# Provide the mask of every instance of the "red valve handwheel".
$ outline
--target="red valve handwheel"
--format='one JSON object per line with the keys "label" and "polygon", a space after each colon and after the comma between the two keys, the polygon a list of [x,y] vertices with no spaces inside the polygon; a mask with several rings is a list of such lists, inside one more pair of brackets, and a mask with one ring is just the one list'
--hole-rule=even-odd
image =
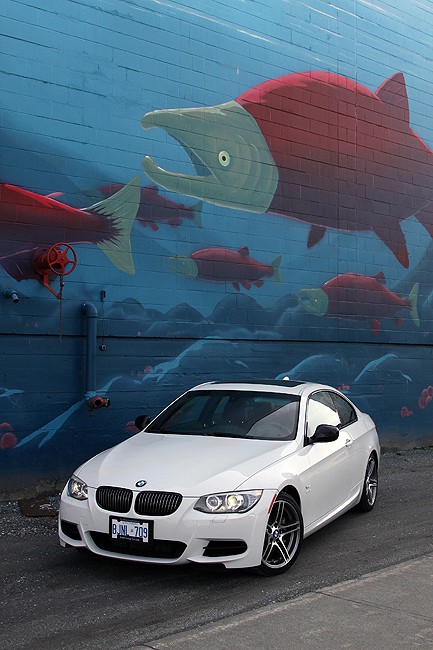
{"label": "red valve handwheel", "polygon": [[[75,250],[69,245],[65,243],[57,243],[49,248],[46,254],[46,263],[51,272],[57,275],[68,275],[76,268],[77,262],[77,256]],[[72,258],[67,257],[70,251]],[[66,270],[68,265],[72,267]]]}

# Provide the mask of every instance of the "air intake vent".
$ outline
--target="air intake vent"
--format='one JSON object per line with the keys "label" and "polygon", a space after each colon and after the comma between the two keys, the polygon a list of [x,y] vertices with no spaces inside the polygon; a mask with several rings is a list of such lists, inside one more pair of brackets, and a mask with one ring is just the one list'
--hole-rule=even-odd
{"label": "air intake vent", "polygon": [[172,514],[178,509],[182,501],[182,497],[179,493],[145,491],[139,494],[136,499],[135,506],[135,510],[137,514],[147,516],[163,516]]}
{"label": "air intake vent", "polygon": [[99,507],[112,512],[125,513],[130,510],[132,502],[132,491],[127,489],[117,487],[101,486],[96,490],[96,501]]}

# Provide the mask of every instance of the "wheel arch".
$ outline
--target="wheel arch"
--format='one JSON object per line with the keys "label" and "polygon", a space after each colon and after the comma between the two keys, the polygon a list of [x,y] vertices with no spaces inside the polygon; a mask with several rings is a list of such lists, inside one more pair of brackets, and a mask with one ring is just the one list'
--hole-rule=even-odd
{"label": "wheel arch", "polygon": [[302,512],[302,504],[299,492],[295,486],[289,484],[284,486],[280,489],[279,494],[283,493],[294,498]]}

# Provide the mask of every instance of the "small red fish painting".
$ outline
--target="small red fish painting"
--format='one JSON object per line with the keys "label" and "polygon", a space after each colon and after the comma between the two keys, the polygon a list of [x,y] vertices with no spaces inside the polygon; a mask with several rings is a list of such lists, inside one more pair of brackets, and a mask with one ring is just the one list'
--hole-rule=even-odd
{"label": "small red fish painting", "polygon": [[369,320],[372,334],[376,336],[381,329],[381,320],[386,319],[394,319],[395,326],[399,327],[404,320],[398,314],[405,310],[409,310],[414,324],[419,327],[417,304],[419,286],[417,282],[406,299],[384,287],[386,281],[384,273],[380,272],[371,277],[355,273],[349,273],[338,275],[327,282],[318,289],[302,289],[299,295],[301,307],[306,311],[315,315],[356,320]]}
{"label": "small red fish painting", "polygon": [[117,268],[129,274],[134,273],[130,239],[131,229],[137,213],[139,202],[139,179],[137,177],[110,198],[100,201],[86,209],[77,209],[49,197],[5,183],[0,183],[0,264],[14,280],[39,279],[33,267],[33,259],[38,249],[47,248],[58,242],[96,244]]}
{"label": "small red fish painting", "polygon": [[249,248],[245,246],[236,251],[225,248],[210,248],[198,250],[187,257],[181,257],[171,258],[174,263],[175,272],[211,282],[226,283],[231,283],[235,290],[239,291],[241,286],[250,291],[252,285],[259,287],[263,286],[265,277],[273,278],[277,282],[281,282],[280,270],[281,256],[277,257],[271,265],[265,265],[250,257]]}
{"label": "small red fish painting", "polygon": [[[172,227],[178,227],[185,221],[189,221],[197,226],[202,226],[201,215],[203,203],[204,202],[200,201],[190,206],[172,201],[160,194],[157,185],[151,185],[141,188],[140,197],[140,203],[137,214],[137,220],[143,228],[148,227],[153,231],[157,231],[159,228],[158,224],[162,223]],[[99,188],[99,192],[105,197],[109,197],[122,189],[123,185],[115,183]]]}

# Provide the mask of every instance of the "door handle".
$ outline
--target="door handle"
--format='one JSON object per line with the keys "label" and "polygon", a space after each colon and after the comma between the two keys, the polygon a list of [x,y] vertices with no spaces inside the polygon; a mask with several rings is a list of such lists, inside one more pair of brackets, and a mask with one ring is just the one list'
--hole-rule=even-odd
{"label": "door handle", "polygon": [[348,448],[352,446],[353,442],[353,440],[349,439],[348,438],[345,442],[345,446]]}

